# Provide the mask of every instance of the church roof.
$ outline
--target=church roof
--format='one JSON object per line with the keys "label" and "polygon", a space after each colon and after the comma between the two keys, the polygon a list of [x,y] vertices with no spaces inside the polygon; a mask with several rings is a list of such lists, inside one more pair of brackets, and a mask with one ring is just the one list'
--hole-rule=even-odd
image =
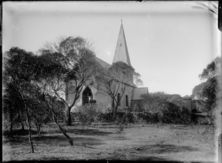
{"label": "church roof", "polygon": [[140,88],[135,88],[133,91],[133,95],[132,100],[141,100],[142,99],[142,95],[148,94],[148,88],[146,87],[138,87]]}
{"label": "church roof", "polygon": [[103,68],[108,69],[111,65],[103,60],[97,57],[96,56],[96,60]]}
{"label": "church roof", "polygon": [[[96,60],[98,64],[106,70],[108,70],[109,69],[111,65],[103,60],[97,57],[96,56]],[[132,87],[136,87],[134,83],[130,84],[125,82],[120,81],[117,79],[113,79],[117,81],[117,82],[121,82],[124,83],[124,84],[129,86]],[[106,73],[105,75],[104,73],[102,77],[101,75],[97,76],[98,81],[99,80],[102,80],[102,78],[107,77],[109,78],[110,76]]]}
{"label": "church roof", "polygon": [[130,67],[131,65],[131,64],[130,60],[127,46],[126,39],[124,31],[123,24],[121,23],[119,34],[116,46],[115,54],[114,56],[113,63],[118,62],[123,62],[129,65]]}

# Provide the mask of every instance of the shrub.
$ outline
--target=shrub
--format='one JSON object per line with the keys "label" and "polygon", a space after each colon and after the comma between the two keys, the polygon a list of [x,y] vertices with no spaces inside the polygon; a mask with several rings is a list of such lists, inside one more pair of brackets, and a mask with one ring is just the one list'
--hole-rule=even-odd
{"label": "shrub", "polygon": [[118,112],[116,116],[116,122],[119,123],[134,123],[138,121],[138,118],[135,112]]}
{"label": "shrub", "polygon": [[105,112],[104,106],[99,104],[93,103],[88,103],[90,104],[86,104],[82,106],[78,107],[78,111],[76,113],[72,114],[74,117],[74,119],[82,123],[83,124],[92,124],[90,123],[100,121],[107,118],[108,119],[110,118],[108,117],[103,116],[107,114],[103,113]]}
{"label": "shrub", "polygon": [[183,107],[181,108],[174,104],[170,103],[168,103],[168,107],[167,108],[163,110],[163,113],[162,122],[167,123],[184,124],[190,124],[191,122],[191,116],[190,112],[187,108]]}
{"label": "shrub", "polygon": [[99,113],[98,117],[98,121],[105,122],[112,122],[113,120],[113,116],[112,112],[107,112],[109,113]]}
{"label": "shrub", "polygon": [[135,123],[137,121],[137,117],[136,114],[135,114],[131,112],[130,112],[126,114],[126,120],[125,121],[129,123]]}
{"label": "shrub", "polygon": [[144,112],[140,112],[142,113],[138,113],[137,117],[138,115],[138,119],[140,119],[148,123],[155,123],[159,122],[159,118],[158,113]]}
{"label": "shrub", "polygon": [[82,106],[81,105],[78,116],[79,120],[82,124],[89,124],[95,121],[96,120],[97,112],[95,108],[95,105],[93,104],[87,104]]}
{"label": "shrub", "polygon": [[[137,121],[137,118],[135,114],[130,112],[129,113],[121,112],[117,112],[116,115],[116,120],[114,120],[118,123],[133,123]],[[97,120],[101,122],[113,122],[113,114],[112,112],[109,112],[105,113],[99,113],[98,118]]]}
{"label": "shrub", "polygon": [[140,112],[137,114],[136,115],[136,121],[144,121],[147,123],[154,123],[161,122],[166,123],[185,124],[190,124],[191,122],[191,114],[189,109],[185,107],[181,107],[176,105],[175,104],[170,102],[166,102],[165,104],[161,106],[161,110],[160,108],[155,111],[157,112],[155,112],[152,110],[148,110],[145,112]]}

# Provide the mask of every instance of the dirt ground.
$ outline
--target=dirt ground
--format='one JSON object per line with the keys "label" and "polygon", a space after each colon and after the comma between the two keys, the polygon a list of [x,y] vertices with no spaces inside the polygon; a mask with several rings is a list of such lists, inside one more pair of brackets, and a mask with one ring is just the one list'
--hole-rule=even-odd
{"label": "dirt ground", "polygon": [[212,127],[206,126],[166,125],[157,125],[159,124],[151,125],[129,125],[121,131],[119,127],[114,125],[102,126],[89,126],[91,127],[76,126],[66,127],[70,136],[74,139],[74,146],[70,146],[66,138],[62,135],[54,124],[44,126],[42,136],[34,135],[35,153],[31,153],[27,135],[23,136],[16,136],[13,138],[3,138],[3,161],[16,160],[77,160],[87,159],[125,160],[161,160],[181,161],[214,162],[216,157],[215,153],[216,151],[214,135],[214,131]]}

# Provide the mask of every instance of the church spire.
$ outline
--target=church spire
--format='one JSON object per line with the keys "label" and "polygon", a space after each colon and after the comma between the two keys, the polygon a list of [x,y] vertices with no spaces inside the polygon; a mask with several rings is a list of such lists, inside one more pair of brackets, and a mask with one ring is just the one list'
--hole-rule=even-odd
{"label": "church spire", "polygon": [[130,67],[131,65],[131,64],[128,51],[125,35],[123,27],[122,18],[121,20],[121,24],[118,38],[116,48],[114,57],[113,62],[114,63],[119,62],[123,62],[129,65]]}

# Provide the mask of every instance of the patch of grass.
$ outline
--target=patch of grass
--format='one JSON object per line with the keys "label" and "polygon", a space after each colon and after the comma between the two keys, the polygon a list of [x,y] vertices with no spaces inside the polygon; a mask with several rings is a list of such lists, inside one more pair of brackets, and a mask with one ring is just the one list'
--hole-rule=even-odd
{"label": "patch of grass", "polygon": [[[11,132],[7,130],[3,132],[3,135],[7,137],[18,136],[22,136],[30,134],[29,133],[29,131],[25,129],[25,130],[20,129],[16,129]],[[31,134],[35,135],[36,133],[37,135],[37,131],[33,130],[31,130]]]}
{"label": "patch of grass", "polygon": [[[142,160],[153,160],[157,159],[157,162],[163,156],[171,160],[179,160],[182,155],[184,160],[196,161],[207,159],[211,161],[214,156],[213,149],[214,151],[213,140],[213,132],[210,132],[213,128],[209,128],[210,131],[203,134],[202,133],[206,127],[204,126],[172,125],[160,124],[158,128],[157,125],[146,124],[142,126],[138,124],[127,126],[121,134],[115,132],[119,125],[106,125],[102,127],[94,128],[91,126],[87,126],[87,128],[82,128],[82,126],[64,126],[64,127],[69,135],[73,140],[74,146],[70,146],[67,140],[61,132],[53,124],[48,126],[44,126],[42,131],[46,132],[40,136],[36,135],[33,135],[33,140],[35,147],[35,154],[30,153],[30,148],[28,140],[28,135],[23,134],[18,134],[12,138],[8,139],[8,143],[3,143],[4,148],[3,153],[5,160],[64,160],[87,159],[110,159],[135,160],[133,159]],[[198,129],[202,132],[197,132]],[[149,157],[154,156],[155,158]]]}

